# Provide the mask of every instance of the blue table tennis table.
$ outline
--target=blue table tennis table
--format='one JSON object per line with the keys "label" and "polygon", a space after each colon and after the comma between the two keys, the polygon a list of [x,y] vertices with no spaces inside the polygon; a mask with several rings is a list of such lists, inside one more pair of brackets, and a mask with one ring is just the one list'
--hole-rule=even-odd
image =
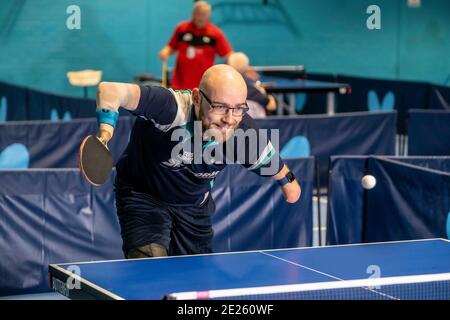
{"label": "blue table tennis table", "polygon": [[[277,101],[277,114],[281,116],[285,110],[290,114],[296,114],[296,94],[303,93],[322,93],[327,95],[327,115],[333,115],[336,111],[336,93],[343,94],[351,93],[351,89],[350,85],[343,83],[319,81],[303,79],[294,79],[269,76],[262,76],[260,79],[260,83],[265,89],[267,93],[274,95]],[[287,95],[288,103],[285,103],[284,99],[284,95]]]}
{"label": "blue table tennis table", "polygon": [[252,251],[244,252],[157,258],[136,260],[122,260],[49,265],[50,284],[53,289],[72,299],[243,299],[450,299],[450,241],[442,239],[421,240],[320,247]]}

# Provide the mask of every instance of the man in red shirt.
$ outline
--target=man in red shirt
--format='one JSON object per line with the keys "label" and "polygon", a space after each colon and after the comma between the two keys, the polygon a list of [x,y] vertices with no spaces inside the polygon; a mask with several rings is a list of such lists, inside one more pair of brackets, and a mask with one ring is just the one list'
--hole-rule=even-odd
{"label": "man in red shirt", "polygon": [[198,87],[202,76],[205,71],[214,64],[215,54],[217,54],[221,57],[226,58],[233,52],[232,47],[221,30],[209,21],[211,13],[211,6],[205,1],[197,1],[194,5],[193,15],[191,20],[181,22],[176,28],[168,44],[160,51],[159,56],[162,61],[166,61],[171,54],[178,52],[176,64],[170,84],[171,88],[176,89],[191,89]]}

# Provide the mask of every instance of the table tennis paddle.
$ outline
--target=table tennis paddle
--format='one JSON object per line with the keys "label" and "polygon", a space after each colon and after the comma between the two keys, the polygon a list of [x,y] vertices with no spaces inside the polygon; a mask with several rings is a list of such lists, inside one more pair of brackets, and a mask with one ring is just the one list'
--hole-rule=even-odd
{"label": "table tennis paddle", "polygon": [[95,186],[98,186],[106,182],[112,171],[113,163],[112,156],[105,142],[96,136],[90,135],[84,138],[80,146],[79,155],[79,166],[82,176],[90,183]]}

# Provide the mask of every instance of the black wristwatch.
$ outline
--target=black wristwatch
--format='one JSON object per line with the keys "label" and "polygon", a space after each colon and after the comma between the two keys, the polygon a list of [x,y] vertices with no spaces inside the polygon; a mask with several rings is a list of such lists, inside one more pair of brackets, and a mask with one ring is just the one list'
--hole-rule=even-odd
{"label": "black wristwatch", "polygon": [[285,177],[277,181],[280,186],[283,186],[294,181],[296,178],[294,174],[290,171],[285,175]]}

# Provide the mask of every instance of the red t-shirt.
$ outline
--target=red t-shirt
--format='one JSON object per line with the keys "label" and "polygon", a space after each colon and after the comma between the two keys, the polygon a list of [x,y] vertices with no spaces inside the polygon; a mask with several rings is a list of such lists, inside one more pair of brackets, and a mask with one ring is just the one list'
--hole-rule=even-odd
{"label": "red t-shirt", "polygon": [[214,64],[215,54],[223,57],[229,54],[232,50],[231,46],[223,33],[218,27],[211,23],[207,23],[206,26],[200,29],[195,26],[192,21],[184,21],[178,25],[169,42],[169,46],[173,49],[178,51],[176,64],[170,84],[173,89],[192,89],[198,86],[202,76],[205,71]]}

